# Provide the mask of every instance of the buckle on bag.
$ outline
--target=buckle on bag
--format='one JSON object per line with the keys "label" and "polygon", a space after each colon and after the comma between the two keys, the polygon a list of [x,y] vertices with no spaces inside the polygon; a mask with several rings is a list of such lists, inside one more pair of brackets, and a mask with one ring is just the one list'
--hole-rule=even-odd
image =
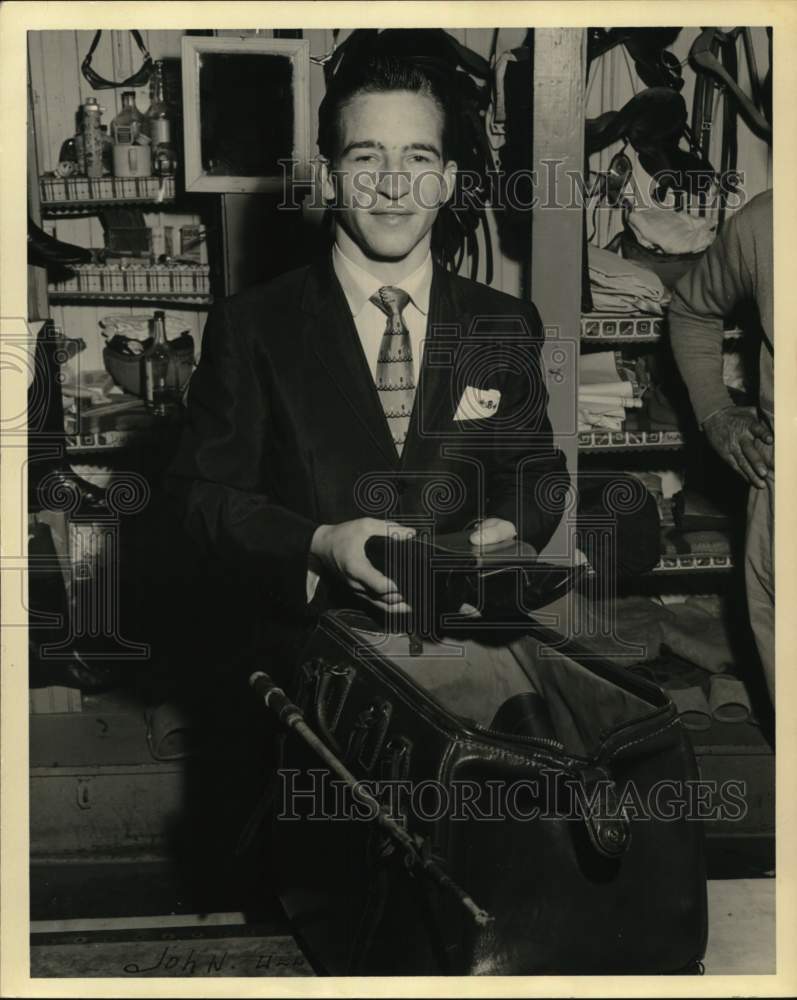
{"label": "buckle on bag", "polygon": [[341,714],[356,674],[354,666],[328,662],[321,657],[303,665],[300,677],[300,690],[297,696],[305,711],[308,705],[310,689],[314,683],[314,714],[319,733],[328,746],[339,754],[341,748],[334,734],[340,720]]}
{"label": "buckle on bag", "polygon": [[377,699],[360,713],[350,734],[348,749],[346,756],[347,761],[359,763],[368,773],[372,770],[381,751],[392,713],[392,704],[382,699]]}
{"label": "buckle on bag", "polygon": [[591,843],[602,856],[613,859],[621,856],[628,848],[631,838],[630,824],[624,808],[620,805],[615,784],[605,769],[600,767],[581,770],[581,781],[586,794],[584,819]]}

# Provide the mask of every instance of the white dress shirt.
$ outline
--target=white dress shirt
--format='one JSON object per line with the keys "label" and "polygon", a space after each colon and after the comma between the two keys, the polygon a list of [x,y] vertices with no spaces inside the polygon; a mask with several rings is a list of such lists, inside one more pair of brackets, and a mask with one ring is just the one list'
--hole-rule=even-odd
{"label": "white dress shirt", "polygon": [[[387,283],[375,277],[344,254],[335,243],[332,253],[334,271],[342,287],[352,314],[371,374],[375,378],[378,355],[387,320],[385,313],[369,299]],[[426,332],[433,268],[431,252],[417,269],[404,279],[394,285],[407,293],[410,299],[402,314],[410,334],[416,383],[420,373],[423,345]]]}
{"label": "white dress shirt", "polygon": [[[375,380],[378,355],[387,321],[385,313],[371,301],[370,297],[386,284],[346,256],[336,242],[332,251],[333,268],[349,305],[371,375]],[[400,288],[411,298],[402,314],[410,335],[416,386],[419,379],[426,333],[433,268],[431,251],[414,272],[392,286]],[[316,560],[311,556],[311,565],[307,574],[307,601],[311,602],[318,584],[319,574],[312,566]]]}

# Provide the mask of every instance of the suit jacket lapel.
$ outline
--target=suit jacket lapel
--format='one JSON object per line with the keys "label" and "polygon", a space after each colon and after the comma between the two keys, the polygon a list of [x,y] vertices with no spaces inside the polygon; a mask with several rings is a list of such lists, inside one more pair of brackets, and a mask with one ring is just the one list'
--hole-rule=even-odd
{"label": "suit jacket lapel", "polygon": [[345,296],[335,276],[330,257],[315,264],[308,274],[301,306],[308,316],[313,318],[310,339],[314,351],[358,419],[387,460],[394,465],[398,463],[398,457],[366,358]]}
{"label": "suit jacket lapel", "polygon": [[402,457],[402,464],[411,467],[414,461],[419,465],[426,432],[437,427],[446,407],[452,411],[457,402],[452,397],[452,381],[457,350],[470,325],[470,316],[447,271],[435,262],[430,298],[429,316],[424,353],[414,408]]}

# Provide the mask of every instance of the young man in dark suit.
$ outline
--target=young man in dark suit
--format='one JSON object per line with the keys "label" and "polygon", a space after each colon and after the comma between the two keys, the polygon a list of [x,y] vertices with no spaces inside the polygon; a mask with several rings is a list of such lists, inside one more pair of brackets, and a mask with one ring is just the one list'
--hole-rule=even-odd
{"label": "young man in dark suit", "polygon": [[456,189],[456,110],[437,82],[408,62],[386,57],[336,75],[319,113],[320,183],[335,220],[335,244],[331,256],[216,304],[205,328],[201,360],[189,387],[187,428],[172,471],[172,483],[183,492],[186,527],[206,549],[264,585],[269,617],[311,617],[325,608],[365,600],[388,615],[408,609],[395,583],[370,564],[363,547],[371,535],[411,536],[422,522],[438,532],[469,530],[472,543],[490,543],[517,535],[541,551],[562,516],[548,486],[566,473],[563,455],[554,447],[539,356],[542,328],[535,306],[447,272],[432,256],[434,226]]}

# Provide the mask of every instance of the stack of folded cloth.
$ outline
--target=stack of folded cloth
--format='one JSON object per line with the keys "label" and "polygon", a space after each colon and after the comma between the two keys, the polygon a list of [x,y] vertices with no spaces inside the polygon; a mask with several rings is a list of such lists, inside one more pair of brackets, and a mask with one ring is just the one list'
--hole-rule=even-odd
{"label": "stack of folded cloth", "polygon": [[580,362],[578,396],[578,431],[607,430],[617,431],[622,430],[627,410],[642,407],[642,401],[639,397],[639,387],[623,368],[619,369],[613,352],[601,352],[582,357]]}
{"label": "stack of folded cloth", "polygon": [[[730,553],[730,547],[727,533],[719,528],[683,531],[675,527],[664,532],[662,536],[662,556],[667,557],[683,556],[690,557],[727,557]],[[678,516],[675,511],[676,523]]]}
{"label": "stack of folded cloth", "polygon": [[609,251],[589,246],[589,271],[593,311],[614,314],[642,313],[662,316],[664,306],[670,296],[657,274]]}

